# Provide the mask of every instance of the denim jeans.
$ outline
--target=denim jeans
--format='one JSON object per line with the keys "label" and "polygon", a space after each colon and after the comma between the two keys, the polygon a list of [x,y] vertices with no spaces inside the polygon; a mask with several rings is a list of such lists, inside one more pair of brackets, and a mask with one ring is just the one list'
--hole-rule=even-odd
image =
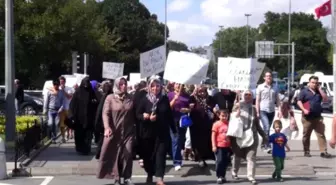
{"label": "denim jeans", "polygon": [[58,112],[50,111],[48,113],[48,131],[49,137],[53,140],[55,140],[58,132],[58,128],[59,124],[60,121]]}
{"label": "denim jeans", "polygon": [[[271,112],[261,111],[260,113],[260,117],[263,127],[263,129],[266,135],[269,136],[270,128],[271,125],[273,121],[275,114],[275,112]],[[266,145],[260,147],[270,148],[270,144],[266,144]]]}
{"label": "denim jeans", "polygon": [[181,166],[182,164],[182,156],[181,152],[183,148],[184,150],[184,146],[186,138],[186,136],[185,138],[187,128],[182,128],[178,127],[177,130],[177,135],[174,135],[172,131],[170,129],[170,133],[172,142],[172,152],[173,162],[174,166]]}
{"label": "denim jeans", "polygon": [[230,157],[230,151],[231,151],[229,147],[225,148],[222,148],[218,147],[216,153],[215,151],[216,163],[216,176],[219,178],[225,178],[226,174],[226,171],[231,158]]}

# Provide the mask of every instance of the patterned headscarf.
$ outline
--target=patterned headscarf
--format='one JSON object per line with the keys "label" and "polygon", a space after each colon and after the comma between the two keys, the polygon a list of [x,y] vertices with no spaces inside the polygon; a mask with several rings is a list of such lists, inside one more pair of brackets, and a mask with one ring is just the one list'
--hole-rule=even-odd
{"label": "patterned headscarf", "polygon": [[120,96],[127,93],[128,92],[123,92],[121,91],[119,86],[122,79],[123,80],[124,80],[126,84],[125,84],[127,87],[127,81],[124,77],[120,77],[116,79],[115,80],[113,86],[113,93]]}
{"label": "patterned headscarf", "polygon": [[[160,99],[161,99],[162,95],[162,87],[161,80],[155,77],[151,77],[148,81],[148,92],[146,96],[149,101],[153,104],[152,111],[153,112],[155,112],[157,108],[157,104]],[[151,87],[154,82],[160,84],[161,87],[160,92],[156,95],[150,92]]]}
{"label": "patterned headscarf", "polygon": [[[203,85],[201,85],[197,87],[194,92],[194,96],[198,104],[206,111],[208,111],[207,99],[208,99],[207,87]],[[203,92],[207,95],[205,96],[204,97],[199,94],[202,92]]]}

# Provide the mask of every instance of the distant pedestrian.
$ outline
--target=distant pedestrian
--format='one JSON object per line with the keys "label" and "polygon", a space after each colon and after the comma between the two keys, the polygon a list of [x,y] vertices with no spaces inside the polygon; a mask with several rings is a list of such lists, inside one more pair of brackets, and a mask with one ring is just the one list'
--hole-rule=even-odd
{"label": "distant pedestrian", "polygon": [[331,148],[333,148],[334,150],[336,143],[336,115],[335,113],[333,117],[332,128],[332,135],[331,139],[329,143]]}
{"label": "distant pedestrian", "polygon": [[273,179],[277,179],[279,181],[283,181],[281,174],[281,173],[284,168],[284,162],[286,155],[285,147],[288,150],[286,151],[290,151],[290,149],[287,144],[287,140],[288,142],[286,135],[280,132],[282,129],[282,124],[280,120],[275,120],[273,124],[273,127],[275,131],[275,133],[270,136],[269,139],[269,143],[273,144],[272,145],[272,155],[275,167],[275,171],[273,172],[272,177]]}
{"label": "distant pedestrian", "polygon": [[24,101],[24,89],[19,80],[17,79],[14,81],[15,85],[15,105],[17,114],[20,114],[21,110],[21,105]]}

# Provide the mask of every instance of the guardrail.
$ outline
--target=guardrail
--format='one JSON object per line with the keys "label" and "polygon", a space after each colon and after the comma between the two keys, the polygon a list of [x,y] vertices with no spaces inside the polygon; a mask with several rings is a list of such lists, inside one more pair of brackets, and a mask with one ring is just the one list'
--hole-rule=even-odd
{"label": "guardrail", "polygon": [[34,122],[33,124],[28,122],[27,121],[26,128],[23,132],[20,132],[16,133],[15,148],[14,166],[14,170],[18,170],[18,163],[29,157],[30,153],[34,150],[36,150],[43,146],[46,141],[47,141],[48,133],[48,128],[47,124],[46,119],[43,118],[43,116],[38,116],[38,117]]}

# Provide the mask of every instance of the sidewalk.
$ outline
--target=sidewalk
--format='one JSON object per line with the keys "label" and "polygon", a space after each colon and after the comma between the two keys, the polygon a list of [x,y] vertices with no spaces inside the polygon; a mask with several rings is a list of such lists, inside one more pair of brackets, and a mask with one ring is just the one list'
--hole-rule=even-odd
{"label": "sidewalk", "polygon": [[[80,156],[75,151],[73,141],[68,141],[68,143],[51,145],[44,151],[39,154],[30,164],[25,170],[30,174],[36,176],[42,176],[51,175],[55,176],[60,175],[95,175],[97,167],[97,160],[94,158],[95,148],[93,148],[93,154],[89,156]],[[319,157],[317,141],[311,141],[311,154],[314,156],[310,158],[303,157],[302,146],[301,141],[290,141],[291,152],[287,153],[287,158],[285,162],[285,168],[283,173],[286,175],[299,176],[328,175],[335,174],[336,159],[335,156],[335,150],[329,149],[330,153],[333,155],[333,159],[324,159]],[[184,176],[197,175],[213,175],[215,167],[214,161],[208,161],[209,168],[204,169],[200,169],[196,162],[189,161],[185,161],[182,170],[176,172],[173,167],[171,159],[167,160],[167,166],[166,173],[170,175]],[[270,175],[274,169],[272,159],[270,155],[262,152],[263,151],[258,151],[257,164],[257,175]],[[143,169],[139,166],[137,161],[134,161],[133,170],[133,175],[146,175]],[[239,173],[239,174],[244,175],[246,174],[246,163],[244,162]],[[10,164],[7,165],[8,170],[12,170]]]}

